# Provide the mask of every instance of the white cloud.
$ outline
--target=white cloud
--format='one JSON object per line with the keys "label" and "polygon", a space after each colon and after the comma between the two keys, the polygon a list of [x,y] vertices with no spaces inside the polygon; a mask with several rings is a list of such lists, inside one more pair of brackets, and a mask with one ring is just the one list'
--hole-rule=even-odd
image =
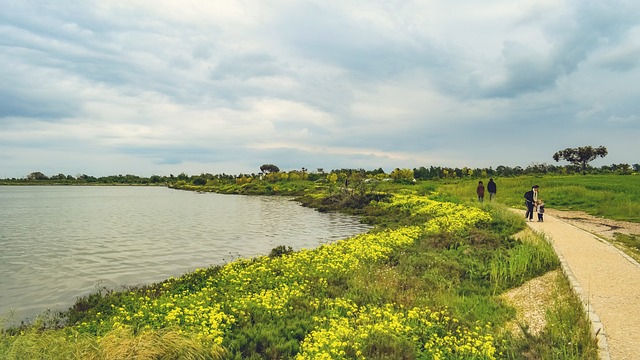
{"label": "white cloud", "polygon": [[[262,163],[277,163],[281,168],[414,167],[425,165],[473,166],[522,165],[547,161],[549,156],[521,145],[523,128],[540,143],[535,146],[552,151],[569,146],[599,145],[599,138],[619,144],[639,135],[639,57],[640,5],[626,1],[490,1],[370,2],[220,1],[188,0],[180,3],[150,0],[47,3],[30,0],[6,3],[0,18],[0,165],[0,177],[22,176],[32,171],[107,174],[115,173],[250,172]],[[608,159],[614,162],[638,162],[629,155],[640,151],[610,149]]]}
{"label": "white cloud", "polygon": [[603,113],[605,110],[602,104],[598,103],[594,103],[589,109],[583,110],[577,113],[576,117],[580,120],[588,120],[592,119],[596,116]]}
{"label": "white cloud", "polygon": [[630,115],[623,116],[617,115],[613,115],[608,118],[607,117],[607,122],[610,123],[616,123],[623,124],[636,125],[636,126],[640,124],[640,115],[636,114],[632,114]]}
{"label": "white cloud", "polygon": [[619,42],[612,43],[608,46],[604,46],[595,53],[595,62],[601,66],[611,70],[625,72],[638,68],[640,65],[640,26],[635,26],[622,36]]}

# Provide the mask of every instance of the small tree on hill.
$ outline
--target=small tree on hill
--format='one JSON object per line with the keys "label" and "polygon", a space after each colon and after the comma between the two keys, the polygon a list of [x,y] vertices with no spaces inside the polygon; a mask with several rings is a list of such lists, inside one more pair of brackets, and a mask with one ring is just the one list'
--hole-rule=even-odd
{"label": "small tree on hill", "polygon": [[279,172],[280,170],[276,165],[270,164],[265,164],[261,166],[260,167],[260,171],[266,174],[275,172]]}
{"label": "small tree on hill", "polygon": [[563,159],[575,165],[580,166],[582,172],[585,172],[587,163],[592,161],[598,157],[605,157],[608,153],[607,149],[603,146],[596,148],[591,147],[593,146],[584,146],[586,147],[571,148],[567,148],[563,150],[557,152],[553,155],[553,159],[557,162],[562,159]]}

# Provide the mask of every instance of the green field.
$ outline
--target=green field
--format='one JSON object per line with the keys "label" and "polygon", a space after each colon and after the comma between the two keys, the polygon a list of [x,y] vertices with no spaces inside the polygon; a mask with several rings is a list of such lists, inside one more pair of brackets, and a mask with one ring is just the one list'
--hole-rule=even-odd
{"label": "green field", "polygon": [[[554,208],[560,210],[572,210],[583,211],[592,215],[617,220],[640,222],[640,176],[630,175],[572,175],[568,176],[528,176],[508,178],[493,178],[497,185],[497,202],[511,207],[524,208],[523,201],[523,194],[536,184],[540,186],[539,197],[544,199],[547,208]],[[440,181],[436,182],[437,191],[468,201],[472,201],[476,199],[475,191],[478,181],[482,180],[486,184],[489,179],[460,179],[448,181]]]}

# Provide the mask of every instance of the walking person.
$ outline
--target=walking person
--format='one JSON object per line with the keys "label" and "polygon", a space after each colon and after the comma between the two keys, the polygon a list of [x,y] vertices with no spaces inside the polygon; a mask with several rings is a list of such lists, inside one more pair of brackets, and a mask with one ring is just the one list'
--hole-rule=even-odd
{"label": "walking person", "polygon": [[543,215],[545,211],[545,205],[543,199],[539,199],[537,202],[537,208],[538,218],[538,222],[543,222]]}
{"label": "walking person", "polygon": [[526,213],[525,214],[525,219],[529,219],[529,221],[533,221],[533,218],[534,208],[537,202],[538,192],[539,187],[538,185],[534,185],[530,191],[528,191],[524,194],[525,202],[527,209]]}
{"label": "walking person", "polygon": [[482,181],[479,181],[477,188],[477,192],[478,200],[479,202],[483,202],[485,190],[485,188]]}
{"label": "walking person", "polygon": [[495,196],[497,191],[497,187],[496,184],[492,178],[491,177],[487,185],[487,189],[490,195],[490,199],[491,201],[493,200]]}

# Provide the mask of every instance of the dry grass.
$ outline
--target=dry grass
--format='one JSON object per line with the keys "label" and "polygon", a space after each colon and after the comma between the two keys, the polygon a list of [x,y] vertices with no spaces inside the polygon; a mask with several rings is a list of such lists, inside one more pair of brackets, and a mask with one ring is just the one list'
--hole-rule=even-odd
{"label": "dry grass", "polygon": [[130,359],[146,360],[161,359],[222,359],[222,349],[218,347],[213,347],[207,350],[200,341],[180,335],[177,331],[147,332],[137,335],[133,335],[130,330],[113,331],[100,340],[101,360]]}
{"label": "dry grass", "polygon": [[526,330],[531,336],[537,336],[543,331],[547,323],[546,316],[547,309],[551,308],[556,300],[558,277],[563,276],[560,270],[554,270],[531,280],[519,287],[511,290],[505,293],[501,296],[506,302],[515,308],[517,313],[516,318],[505,327],[515,336],[523,336]]}
{"label": "dry grass", "polygon": [[126,359],[149,360],[176,360],[180,359],[193,360],[212,360],[223,359],[224,353],[223,347],[207,345],[193,338],[187,337],[174,330],[169,330],[146,332],[134,335],[130,330],[114,330],[102,338],[87,335],[69,334],[62,331],[49,331],[42,333],[34,331],[15,338],[7,353],[0,354],[5,359],[71,359],[94,360],[117,360]]}
{"label": "dry grass", "polygon": [[[554,305],[558,291],[558,282],[563,275],[561,270],[554,270],[528,281],[519,287],[511,290],[501,295],[506,302],[515,308],[517,313],[516,318],[507,325],[506,329],[511,332],[514,336],[523,336],[525,331],[530,335],[535,336],[539,335],[545,327],[547,322],[546,317],[546,311]],[[540,237],[528,227],[523,230],[513,237],[523,241],[535,241]]]}

